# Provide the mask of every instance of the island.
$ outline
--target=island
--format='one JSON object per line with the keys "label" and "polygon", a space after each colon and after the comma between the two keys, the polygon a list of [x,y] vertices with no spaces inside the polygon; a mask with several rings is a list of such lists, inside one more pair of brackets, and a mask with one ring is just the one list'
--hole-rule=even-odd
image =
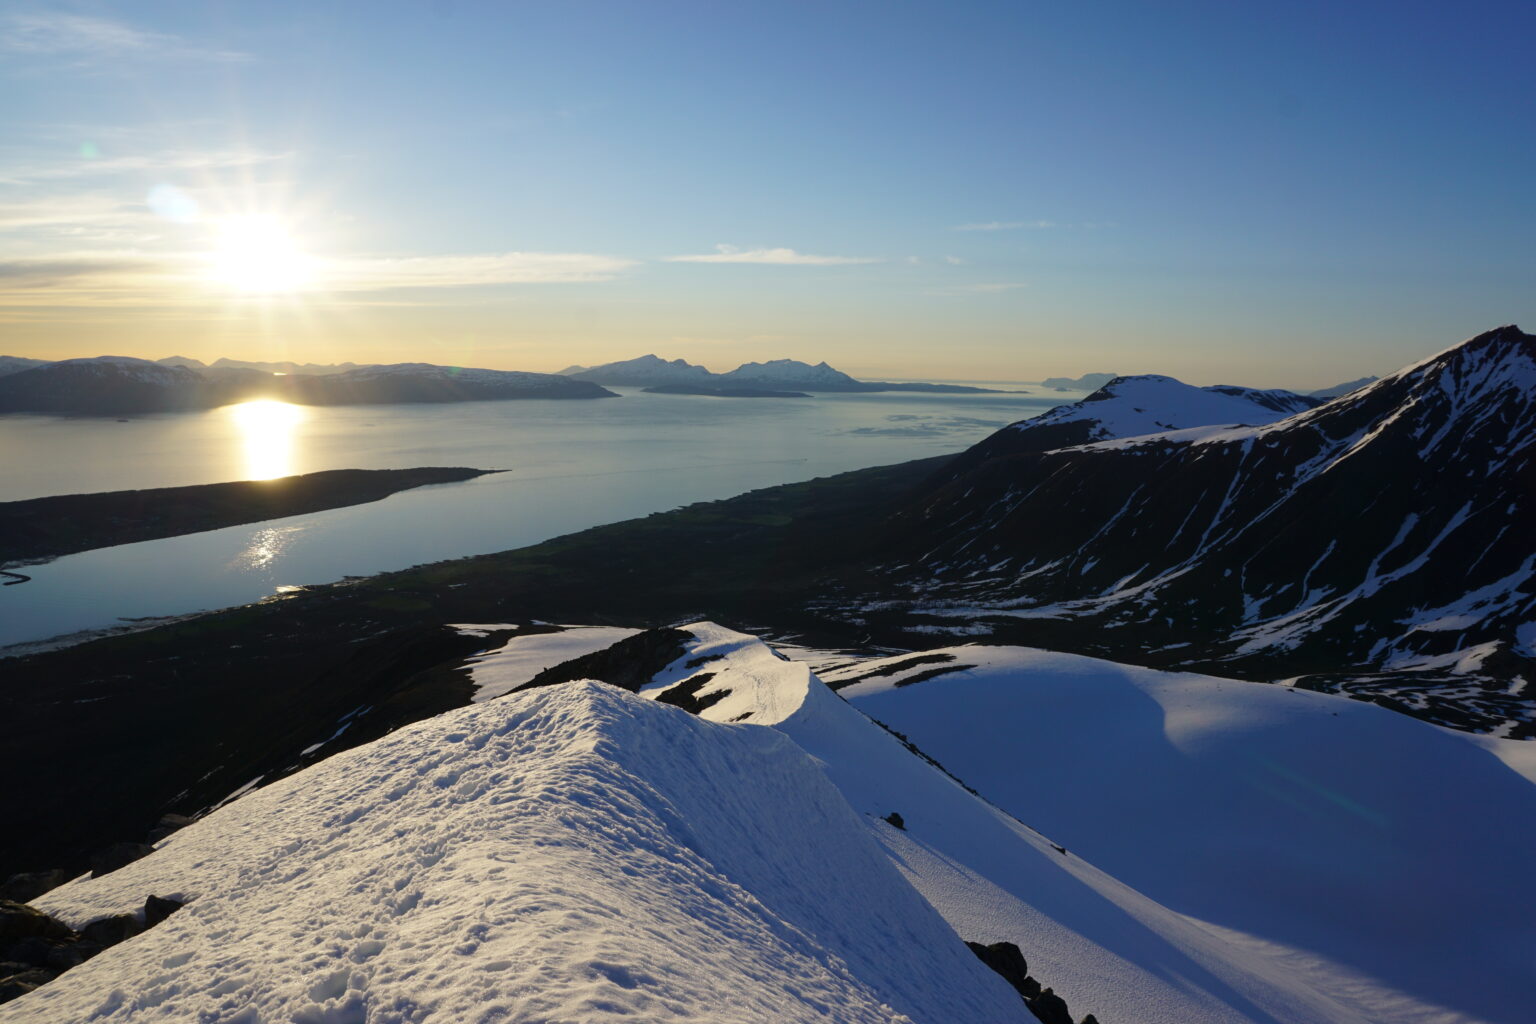
{"label": "island", "polygon": [[[377,501],[397,492],[422,486],[467,480],[498,471],[450,466],[389,470],[334,470],[270,479],[151,489],[56,496],[0,503],[0,566],[12,566],[92,549],[170,537]],[[11,580],[8,585],[24,582],[26,577]]]}
{"label": "island", "polygon": [[665,384],[642,388],[644,393],[702,396],[728,398],[808,398],[812,396],[804,392],[768,389],[764,388],[677,384]]}

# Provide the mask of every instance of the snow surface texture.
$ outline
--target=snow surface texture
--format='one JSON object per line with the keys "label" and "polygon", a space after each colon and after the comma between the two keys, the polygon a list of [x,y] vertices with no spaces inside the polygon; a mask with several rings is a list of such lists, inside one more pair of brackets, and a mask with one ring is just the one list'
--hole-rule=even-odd
{"label": "snow surface texture", "polygon": [[1022,430],[1043,426],[1083,422],[1092,424],[1091,440],[1130,437],[1213,424],[1267,424],[1311,407],[1314,403],[1298,395],[1280,390],[1261,390],[1231,386],[1195,387],[1166,376],[1148,374],[1115,378],[1085,400],[1055,408],[1030,419],[1013,424],[1009,429]]}
{"label": "snow surface texture", "polygon": [[[950,664],[908,664],[898,657],[826,673],[831,684],[867,677],[838,691],[858,708],[900,731],[992,801],[1161,904],[1229,931],[1234,951],[1266,948],[1299,965],[1318,991],[1352,1003],[1371,1021],[1529,1021],[1536,982],[1536,885],[1528,868],[1536,858],[1536,744],[1474,736],[1429,725],[1372,705],[1329,695],[1183,673],[1168,673],[1026,648],[958,647]],[[934,668],[960,668],[911,685],[903,682]],[[901,808],[913,833],[923,819]]]}
{"label": "snow surface texture", "polygon": [[331,1022],[803,1022],[1027,1022],[1030,1016],[1015,992],[971,954],[940,917],[901,877],[814,762],[773,729],[719,726],[601,684],[578,681],[467,707],[395,732],[244,797],[171,837],[154,854],[101,878],[77,880],[35,902],[72,925],[141,907],[148,893],[191,901],[168,920],[0,1009],[0,1021]]}
{"label": "snow surface texture", "polygon": [[[700,713],[706,718],[774,726],[815,757],[913,885],[970,941],[1013,941],[1023,949],[1034,976],[1064,996],[1074,1015],[1150,1024],[1452,1022],[1473,1019],[1434,1009],[1342,966],[1177,914],[1091,865],[976,795],[918,756],[824,685],[804,664],[785,661],[757,639],[706,623],[685,627],[699,638],[684,657],[658,675],[647,696],[687,686],[694,674],[711,674],[694,696],[721,698]],[[1020,788],[1037,789],[1059,783],[1054,769],[1014,773]],[[964,719],[964,707],[927,708],[937,718]],[[1004,761],[1014,749],[1014,740],[992,736]],[[896,810],[906,826],[899,831],[881,819]],[[1261,686],[1222,680],[1217,683],[1263,691]],[[1318,697],[1334,705],[1346,700]]]}

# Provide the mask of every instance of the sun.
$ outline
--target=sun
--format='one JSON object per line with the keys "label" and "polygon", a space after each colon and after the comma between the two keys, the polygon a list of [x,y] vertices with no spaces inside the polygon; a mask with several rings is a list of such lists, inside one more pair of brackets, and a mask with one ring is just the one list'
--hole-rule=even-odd
{"label": "sun", "polygon": [[300,247],[289,228],[278,219],[267,216],[241,216],[223,219],[215,224],[216,242],[211,257],[211,276],[222,285],[242,292],[261,293],[292,292],[302,290],[312,284],[314,278],[313,261]]}

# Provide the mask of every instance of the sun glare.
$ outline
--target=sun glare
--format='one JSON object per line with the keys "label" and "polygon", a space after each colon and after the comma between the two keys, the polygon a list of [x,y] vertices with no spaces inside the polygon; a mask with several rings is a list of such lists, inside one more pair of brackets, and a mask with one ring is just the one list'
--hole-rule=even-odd
{"label": "sun glare", "polygon": [[243,292],[262,293],[291,292],[301,290],[311,284],[314,276],[312,258],[302,251],[287,226],[277,219],[266,216],[243,216],[225,219],[216,225],[216,242],[212,257],[212,277],[221,284]]}
{"label": "sun glare", "polygon": [[243,474],[246,479],[263,480],[290,475],[294,472],[295,437],[297,425],[306,418],[305,410],[300,406],[273,400],[257,400],[229,406],[228,410],[240,431],[244,458]]}

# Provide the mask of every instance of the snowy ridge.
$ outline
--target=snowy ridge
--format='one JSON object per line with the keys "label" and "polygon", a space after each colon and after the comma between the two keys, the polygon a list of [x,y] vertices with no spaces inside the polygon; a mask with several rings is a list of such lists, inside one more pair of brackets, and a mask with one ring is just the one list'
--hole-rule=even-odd
{"label": "snowy ridge", "polygon": [[[771,726],[811,754],[910,882],[969,940],[1019,943],[1037,975],[1065,996],[1074,1013],[1151,1024],[1207,1022],[1463,1022],[1482,1019],[1438,1008],[1436,994],[1453,1006],[1467,1003],[1458,985],[1493,986],[1509,1007],[1533,973],[1517,959],[1494,954],[1532,939],[1532,930],[1513,906],[1486,936],[1488,956],[1457,973],[1438,968],[1438,990],[1414,992],[1435,962],[1482,916],[1489,876],[1472,868],[1480,850],[1511,870],[1530,842],[1498,824],[1536,802],[1529,781],[1513,779],[1474,740],[1338,698],[1014,648],[959,648],[846,665],[825,674],[853,704],[831,691],[806,664],[788,660],[759,639],[709,623],[686,625],[686,652],[640,687],[642,696],[681,702],[706,720]],[[1415,830],[1443,817],[1443,807],[1423,795],[1466,786],[1491,794],[1493,815],[1468,813],[1470,834],[1496,836],[1489,847],[1450,841],[1419,865]],[[1289,793],[1266,796],[1261,785],[1288,785],[1283,774],[1253,783],[1260,803],[1235,821],[1225,809],[1245,744],[1293,762],[1303,750],[1311,787],[1292,778]],[[1159,859],[1141,875],[1184,908],[1181,914],[1098,869],[1076,839],[1084,820],[1098,826],[1089,844],[1134,867],[1138,851],[1156,850]],[[1378,813],[1412,819],[1385,838],[1316,794],[1322,784],[1356,796],[1385,788],[1396,802]],[[981,793],[979,799],[859,712],[891,723]],[[1312,750],[1320,739],[1358,734],[1369,742],[1342,749],[1321,777]],[[1095,765],[1135,764],[1134,796],[1116,803],[1124,772],[1062,770],[1085,756]],[[1073,811],[1043,835],[1020,823],[1064,808]],[[1424,784],[1393,789],[1388,783],[1402,762],[1424,776]],[[1455,880],[1426,900],[1421,873],[1444,870]],[[1335,940],[1337,903],[1364,916]],[[1220,863],[1250,841],[1263,848],[1240,866]],[[1312,884],[1334,900],[1296,903],[1293,892]],[[1413,948],[1392,932],[1410,921],[1412,933],[1436,936]],[[1325,849],[1345,862],[1323,869],[1315,852]],[[1164,702],[1163,717],[1145,716],[1147,697]],[[904,818],[902,830],[882,820],[894,810]],[[1140,702],[1119,699],[1115,687],[1140,694]],[[1312,804],[1299,815],[1286,799]],[[1178,754],[1157,754],[1172,738]],[[1363,765],[1371,779],[1350,778]]]}
{"label": "snowy ridge", "polygon": [[245,797],[178,833],[151,856],[98,879],[78,880],[38,900],[38,906],[75,925],[141,905],[147,891],[191,900],[168,921],[0,1009],[0,1020],[187,1021],[550,1021],[875,1022],[1029,1021],[1015,991],[980,963],[890,864],[820,770],[783,735],[767,729],[721,727],[594,682],[576,682],[471,706],[400,730]]}
{"label": "snowy ridge", "polygon": [[1035,427],[1073,423],[1089,424],[1089,440],[1105,440],[1215,424],[1256,424],[1269,423],[1315,406],[1315,400],[1283,390],[1263,390],[1224,385],[1197,388],[1166,376],[1150,374],[1117,377],[1080,402],[1060,406],[1006,428],[1012,431],[1027,431]]}

